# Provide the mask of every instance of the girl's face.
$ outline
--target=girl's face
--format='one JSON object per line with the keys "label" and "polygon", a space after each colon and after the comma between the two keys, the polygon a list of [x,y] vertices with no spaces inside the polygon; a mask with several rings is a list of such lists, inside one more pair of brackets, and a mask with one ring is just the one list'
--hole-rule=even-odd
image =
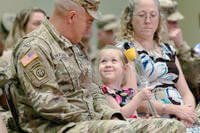
{"label": "girl's face", "polygon": [[104,84],[108,84],[117,83],[121,84],[124,77],[125,66],[122,61],[120,57],[120,52],[118,50],[112,49],[104,49],[106,50],[102,50],[100,54],[99,67],[99,69],[100,75],[102,79]]}

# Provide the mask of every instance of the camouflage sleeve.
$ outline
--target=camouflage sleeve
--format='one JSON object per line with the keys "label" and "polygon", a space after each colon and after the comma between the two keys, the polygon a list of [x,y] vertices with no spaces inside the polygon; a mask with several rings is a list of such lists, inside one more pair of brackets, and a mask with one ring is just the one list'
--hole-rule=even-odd
{"label": "camouflage sleeve", "polygon": [[[93,90],[95,90],[94,95],[93,93],[94,99],[94,106],[97,112],[99,112],[103,114],[103,118],[101,119],[111,119],[112,117],[116,117],[122,120],[124,120],[124,118],[121,113],[121,112],[114,110],[109,106],[107,101],[106,100],[105,96],[99,87],[93,87],[92,91]],[[102,82],[101,81],[100,75],[96,74],[97,73],[97,65],[95,65],[96,68],[93,68],[92,76],[93,78],[93,83],[98,84],[96,85],[94,86],[101,86]],[[97,89],[94,89],[95,88]]]}
{"label": "camouflage sleeve", "polygon": [[101,119],[111,119],[113,117],[117,117],[118,119],[125,120],[125,119],[120,112],[113,109],[109,106],[108,105],[108,104],[103,93],[99,87],[99,89],[94,95],[93,93],[94,99],[94,106],[97,112],[101,112],[103,114],[103,118]]}
{"label": "camouflage sleeve", "polygon": [[185,61],[189,61],[193,60],[192,57],[193,59],[191,52],[191,47],[187,44],[188,43],[184,41],[181,45],[181,46],[177,48],[177,55],[179,59],[180,60]]}
{"label": "camouflage sleeve", "polygon": [[23,96],[26,101],[23,101],[37,112],[40,116],[55,122],[60,123],[64,123],[69,122],[78,118],[83,111],[82,109],[68,102],[68,99],[59,87],[54,73],[54,68],[51,57],[49,52],[48,47],[44,41],[38,40],[33,40],[29,42],[23,42],[14,52],[14,62],[16,67],[18,78],[23,89],[24,90],[19,90]]}
{"label": "camouflage sleeve", "polygon": [[8,80],[9,76],[10,78],[9,64],[4,60],[0,59],[0,97],[3,93],[3,90],[2,89],[5,84]]}

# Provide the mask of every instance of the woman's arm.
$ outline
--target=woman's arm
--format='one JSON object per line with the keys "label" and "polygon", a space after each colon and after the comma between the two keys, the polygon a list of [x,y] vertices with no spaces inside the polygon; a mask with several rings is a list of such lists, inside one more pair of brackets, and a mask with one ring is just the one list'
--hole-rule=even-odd
{"label": "woman's arm", "polygon": [[[169,104],[165,104],[159,101],[152,100],[152,102],[156,110],[159,115],[166,115],[164,114],[170,115],[174,115],[178,118],[182,120],[186,120],[191,122],[192,124],[195,120],[195,114],[194,109],[191,109],[193,108],[186,106],[188,105],[181,105],[183,106],[179,105]],[[148,111],[148,107],[146,101],[145,102],[144,101],[138,109],[138,112],[142,112],[149,113]]]}
{"label": "woman's arm", "polygon": [[183,99],[184,103],[184,105],[187,105],[193,108],[194,110],[195,108],[195,101],[194,97],[189,88],[183,74],[182,70],[180,66],[180,64],[177,58],[176,58],[175,62],[178,68],[179,72],[179,77],[178,81],[175,85]]}

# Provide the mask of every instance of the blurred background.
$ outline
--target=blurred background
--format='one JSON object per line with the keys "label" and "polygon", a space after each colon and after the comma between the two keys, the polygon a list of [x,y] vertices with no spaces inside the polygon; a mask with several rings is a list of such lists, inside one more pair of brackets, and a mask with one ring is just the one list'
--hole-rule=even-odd
{"label": "blurred background", "polygon": [[[179,4],[179,8],[180,12],[184,15],[185,19],[181,21],[180,22],[182,30],[183,30],[184,38],[188,43],[189,45],[193,46],[199,42],[200,42],[200,0],[176,0]],[[51,11],[53,8],[53,0],[0,0],[0,19],[2,18],[1,16],[5,13],[15,13],[21,10],[21,9],[30,7],[35,6],[39,7],[43,9],[47,12],[50,17],[51,15]],[[101,13],[112,13],[120,17],[122,11],[126,5],[128,1],[129,0],[101,0],[100,9]],[[94,25],[93,31],[93,35],[92,42],[95,43],[95,35],[96,29]]]}

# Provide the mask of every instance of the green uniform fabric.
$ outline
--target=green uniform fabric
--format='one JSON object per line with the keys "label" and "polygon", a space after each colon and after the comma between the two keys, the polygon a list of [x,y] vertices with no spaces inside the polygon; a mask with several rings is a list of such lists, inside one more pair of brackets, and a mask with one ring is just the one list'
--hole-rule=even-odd
{"label": "green uniform fabric", "polygon": [[[11,121],[12,117],[11,112],[5,108],[6,104],[5,97],[3,95],[3,90],[2,88],[11,74],[9,67],[9,65],[6,61],[1,58],[0,59],[0,97],[2,101],[1,100],[1,104],[2,104],[4,105],[0,105],[0,115],[3,121],[6,125],[7,129],[9,130],[12,128],[9,126],[13,126],[12,119]],[[10,121],[10,125],[9,123]]]}
{"label": "green uniform fabric", "polygon": [[128,120],[132,126],[136,131],[138,133],[162,133],[160,132],[167,133],[182,133],[186,132],[186,128],[185,127],[181,122],[176,120],[176,119],[157,118],[153,118],[152,120],[152,118],[148,119],[136,118],[138,119],[128,119]]}

